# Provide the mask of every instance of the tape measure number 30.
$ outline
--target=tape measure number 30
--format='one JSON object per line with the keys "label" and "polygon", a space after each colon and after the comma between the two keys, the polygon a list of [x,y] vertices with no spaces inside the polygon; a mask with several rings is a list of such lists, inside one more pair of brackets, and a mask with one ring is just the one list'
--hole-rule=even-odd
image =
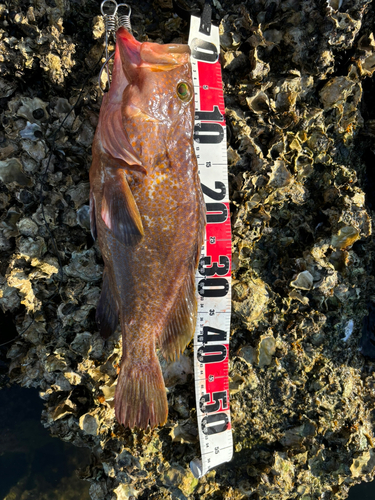
{"label": "tape measure number 30", "polygon": [[231,310],[231,235],[229,210],[225,112],[219,56],[220,52],[219,31],[217,27],[203,23],[202,18],[191,16],[189,40],[195,97],[195,110],[194,143],[206,208],[207,218],[206,235],[196,277],[198,304],[197,324],[194,339],[194,366],[198,424],[201,452],[201,459],[196,458],[189,464],[195,477],[200,478],[217,465],[230,461],[233,454],[233,444],[230,418],[228,370],[230,324]]}

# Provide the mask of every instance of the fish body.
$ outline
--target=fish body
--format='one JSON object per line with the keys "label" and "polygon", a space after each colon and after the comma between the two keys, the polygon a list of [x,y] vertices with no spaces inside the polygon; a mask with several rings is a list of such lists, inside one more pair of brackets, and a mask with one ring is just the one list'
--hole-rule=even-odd
{"label": "fish body", "polygon": [[159,346],[164,356],[173,360],[183,351],[193,334],[196,320],[195,273],[204,236],[205,210],[193,145],[193,129],[194,109],[189,47],[185,45],[161,45],[154,43],[140,43],[124,28],[119,28],[117,38],[112,82],[109,92],[104,96],[93,146],[93,159],[90,171],[90,213],[93,236],[97,238],[105,265],[102,290],[97,309],[96,318],[102,335],[107,338],[121,323],[123,352],[115,397],[116,419],[126,426],[144,428],[165,423],[168,411],[165,387],[155,348]]}

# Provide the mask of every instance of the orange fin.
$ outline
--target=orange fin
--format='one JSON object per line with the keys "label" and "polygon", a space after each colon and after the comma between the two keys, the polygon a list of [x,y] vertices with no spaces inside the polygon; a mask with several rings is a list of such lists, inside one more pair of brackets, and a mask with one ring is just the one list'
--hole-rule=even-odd
{"label": "orange fin", "polygon": [[149,425],[152,427],[165,424],[168,414],[168,407],[165,386],[159,362],[155,353],[153,358],[141,365],[134,363],[131,358],[123,358],[115,394],[115,412],[117,421],[127,427],[132,428],[136,427],[144,429]]}
{"label": "orange fin", "polygon": [[186,278],[183,286],[172,308],[165,328],[158,339],[159,346],[164,357],[171,360],[174,360],[179,357],[193,336],[195,329],[197,309],[197,303],[195,293],[195,282],[192,270]]}
{"label": "orange fin", "polygon": [[144,234],[143,226],[140,214],[136,203],[127,181],[125,172],[121,169],[113,168],[107,168],[107,173],[108,179],[105,180],[102,203],[101,216],[107,227],[113,232],[116,239],[125,245],[132,246],[140,242]]}
{"label": "orange fin", "polygon": [[106,270],[104,270],[102,290],[97,306],[96,313],[96,320],[100,333],[103,338],[108,338],[116,330],[118,323],[119,313],[116,301],[110,288],[110,284],[108,274]]}

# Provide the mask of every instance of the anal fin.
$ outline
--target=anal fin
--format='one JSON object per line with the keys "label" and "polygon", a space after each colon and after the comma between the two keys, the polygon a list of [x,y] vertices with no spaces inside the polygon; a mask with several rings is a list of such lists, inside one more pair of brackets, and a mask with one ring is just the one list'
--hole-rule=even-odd
{"label": "anal fin", "polygon": [[191,270],[186,277],[185,281],[174,304],[171,309],[166,326],[158,339],[159,346],[164,357],[171,360],[177,359],[184,350],[194,334],[196,321],[197,307],[197,303],[195,295],[195,286],[194,275]]}
{"label": "anal fin", "polygon": [[116,239],[123,244],[129,246],[133,246],[140,242],[144,234],[143,226],[140,214],[137,205],[126,178],[126,174],[122,169],[116,168],[107,168],[106,177],[104,187],[101,211],[101,216],[105,224],[113,233]]}
{"label": "anal fin", "polygon": [[103,338],[108,338],[116,330],[119,319],[119,311],[115,299],[111,290],[110,289],[110,284],[108,274],[106,270],[104,270],[103,282],[101,294],[97,305],[96,314],[96,320],[100,333]]}

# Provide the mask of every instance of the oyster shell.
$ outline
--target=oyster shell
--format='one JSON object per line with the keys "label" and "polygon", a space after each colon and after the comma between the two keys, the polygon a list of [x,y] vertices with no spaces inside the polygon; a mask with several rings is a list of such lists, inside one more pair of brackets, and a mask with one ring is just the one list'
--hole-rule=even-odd
{"label": "oyster shell", "polygon": [[[46,405],[42,422],[56,437],[90,449],[96,460],[81,474],[91,482],[90,493],[92,499],[174,498],[288,500],[295,497],[316,500],[328,495],[345,499],[348,488],[362,480],[371,480],[375,475],[373,416],[375,377],[371,358],[368,319],[363,353],[358,350],[362,321],[375,297],[372,236],[374,136],[374,4],[368,0],[312,2],[245,2],[234,5],[226,0],[214,1],[213,17],[219,21],[228,137],[229,181],[233,235],[233,310],[230,349],[231,408],[236,460],[194,481],[187,465],[199,452],[197,435],[191,345],[176,364],[163,364],[171,412],[166,427],[145,432],[120,429],[114,420],[113,399],[122,346],[118,334],[105,341],[99,337],[94,319],[102,271],[101,256],[91,238],[88,217],[88,168],[101,99],[94,68],[102,53],[104,22],[82,2],[11,1],[0,5],[0,304],[3,311],[11,315],[21,336],[8,348],[10,382],[39,389]],[[171,1],[141,2],[133,4],[132,23],[139,39],[171,43],[187,41],[187,23],[174,15]],[[73,109],[83,85],[83,98]],[[43,197],[44,215],[40,206],[40,193]]]}

